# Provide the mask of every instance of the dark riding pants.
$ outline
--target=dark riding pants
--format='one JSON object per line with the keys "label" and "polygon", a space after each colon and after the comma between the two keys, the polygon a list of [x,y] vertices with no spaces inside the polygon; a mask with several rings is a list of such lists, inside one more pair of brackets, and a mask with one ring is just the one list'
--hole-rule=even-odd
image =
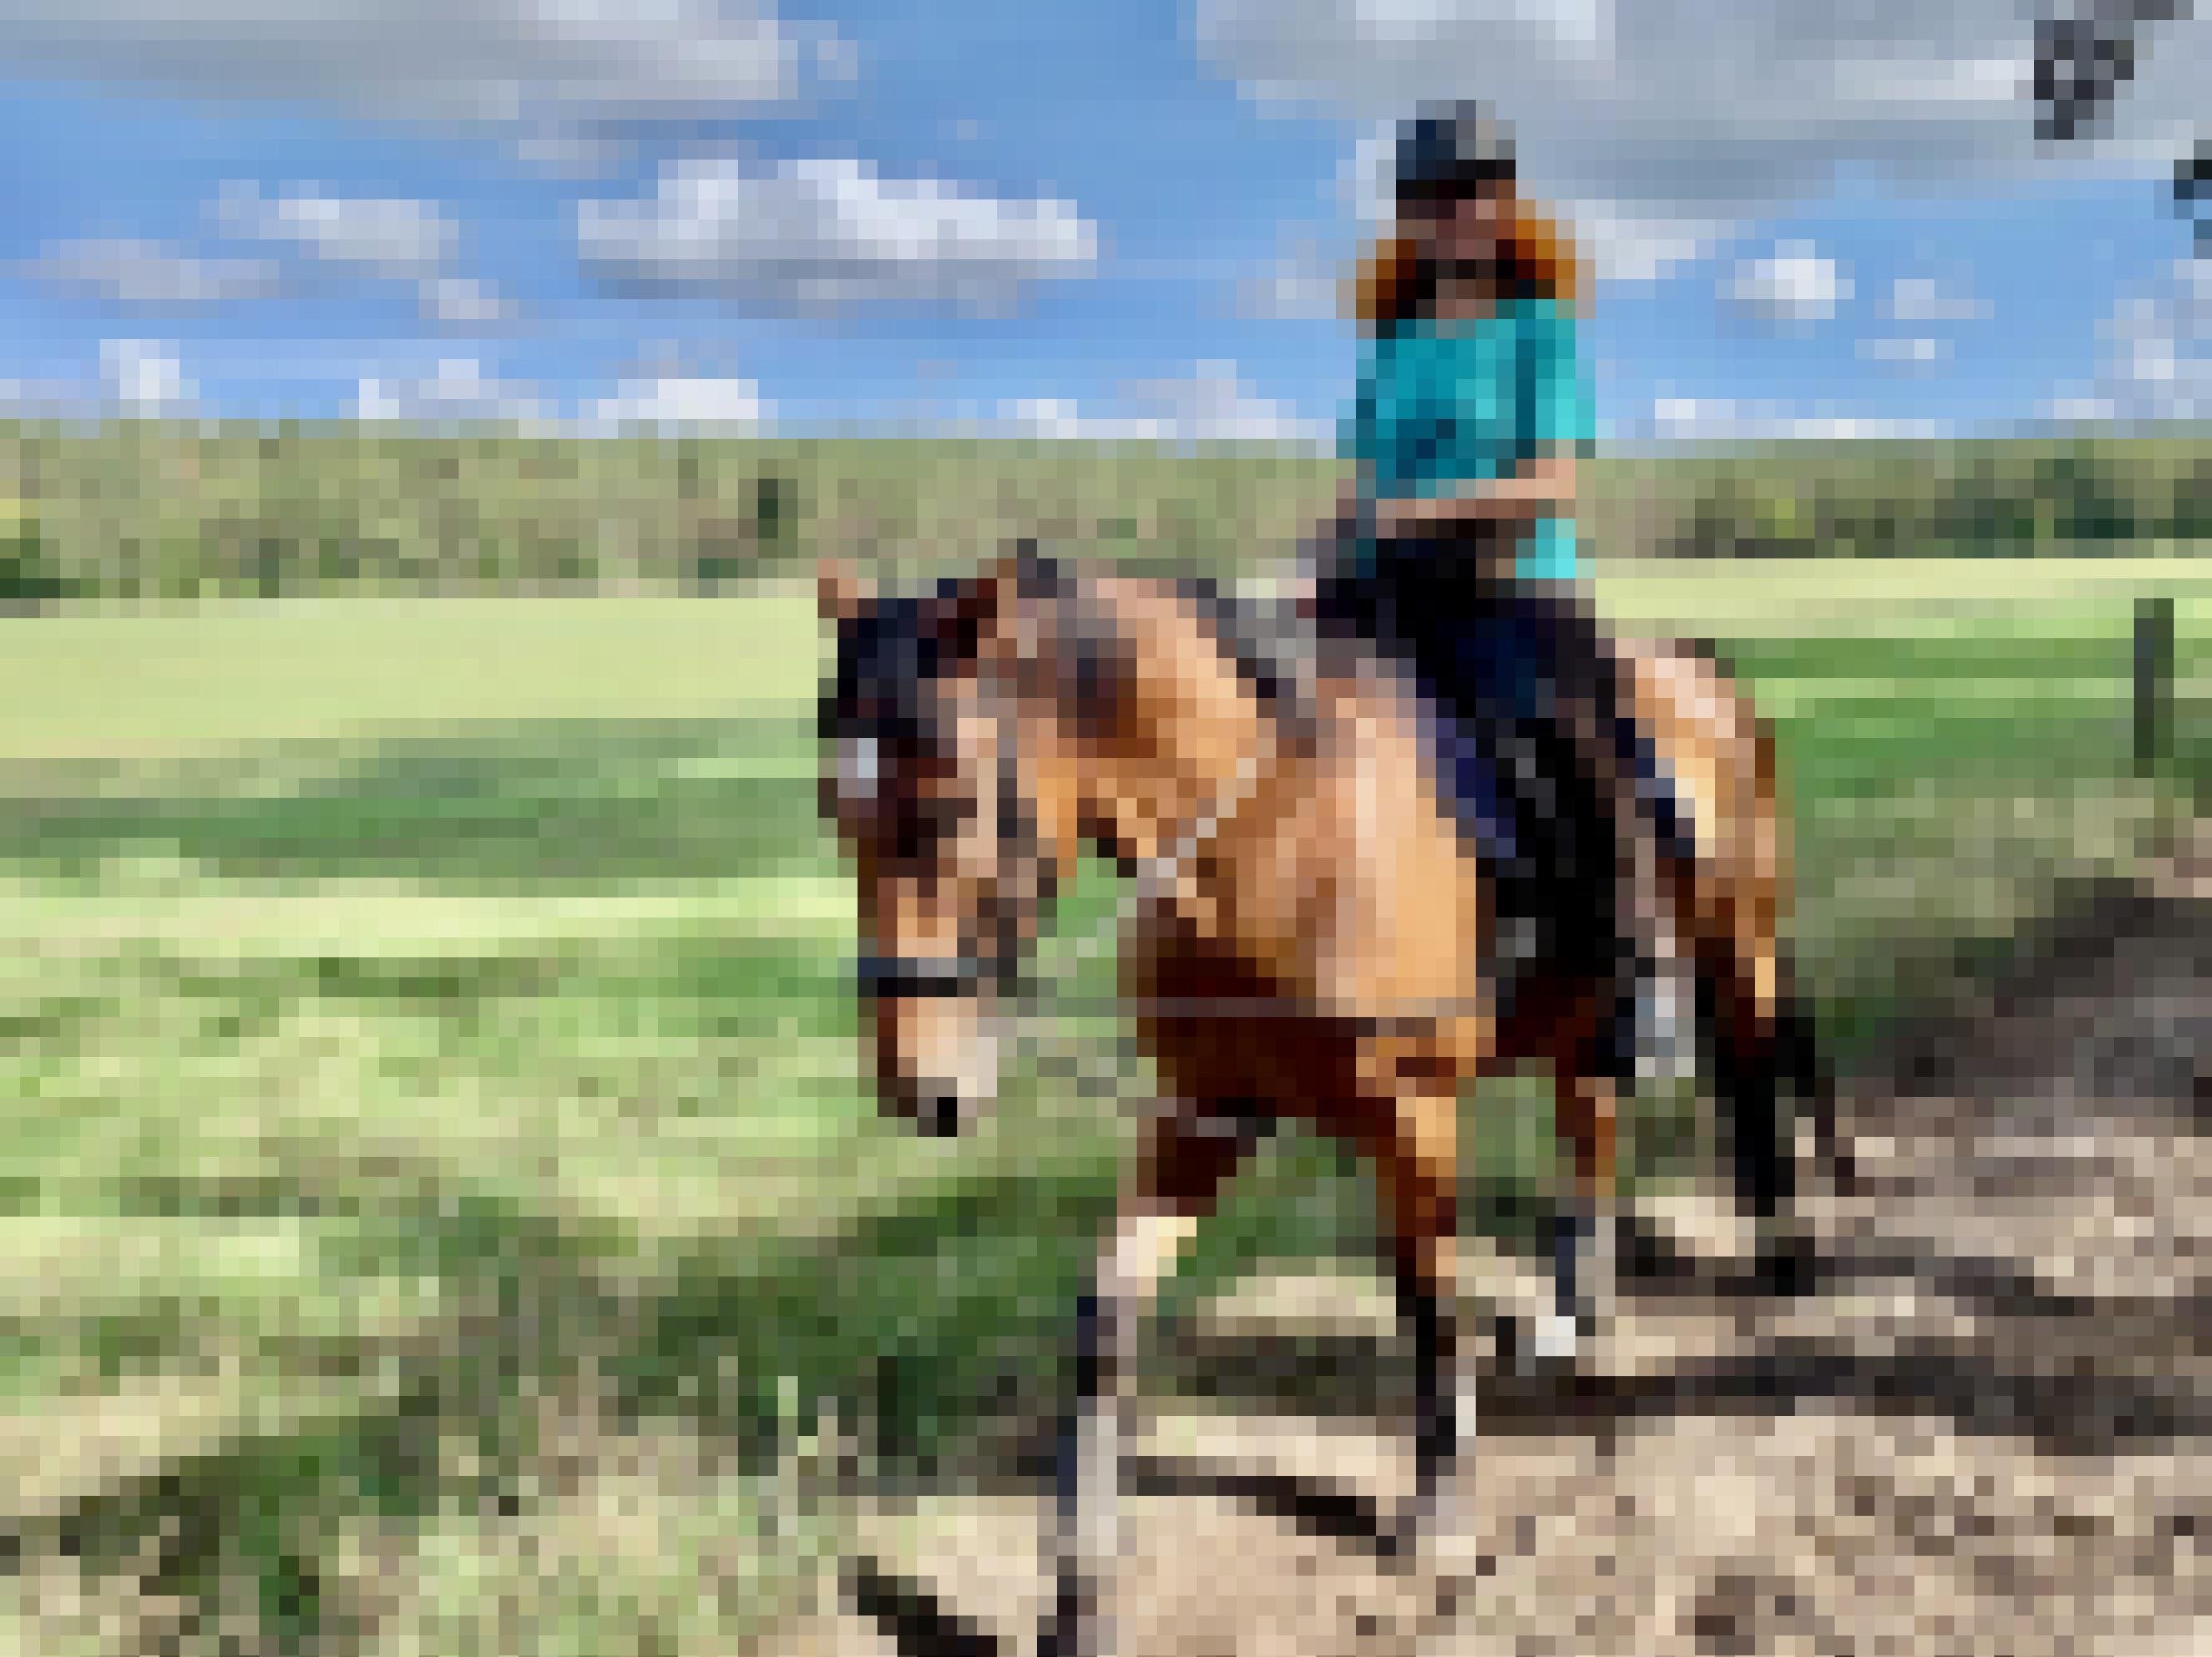
{"label": "dark riding pants", "polygon": [[[1632,973],[1635,942],[1621,911],[1634,804],[1615,798],[1595,776],[1600,743],[1638,795],[1656,803],[1656,765],[1627,704],[1614,654],[1594,614],[1571,583],[1529,582],[1500,575],[1495,539],[1464,535],[1440,541],[1399,539],[1382,543],[1368,572],[1330,574],[1316,595],[1324,623],[1349,628],[1407,665],[1443,721],[1457,803],[1482,829],[1505,914],[1535,921],[1547,935],[1546,954],[1568,972],[1621,982]],[[1602,1033],[1601,1061],[1610,1069],[1633,1053],[1625,1030]]]}

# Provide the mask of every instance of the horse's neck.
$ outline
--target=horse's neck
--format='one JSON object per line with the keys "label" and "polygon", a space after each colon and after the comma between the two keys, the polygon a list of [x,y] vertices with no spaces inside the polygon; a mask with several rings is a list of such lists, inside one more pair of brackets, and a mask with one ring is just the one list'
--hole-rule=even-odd
{"label": "horse's neck", "polygon": [[1138,706],[1155,716],[1112,745],[1113,762],[1085,768],[1080,780],[1093,816],[1109,824],[1120,847],[1141,857],[1162,856],[1210,813],[1225,807],[1255,766],[1264,766],[1268,736],[1265,714],[1216,643],[1162,590],[1147,584],[1141,591],[1126,591],[1116,608],[1135,655]]}

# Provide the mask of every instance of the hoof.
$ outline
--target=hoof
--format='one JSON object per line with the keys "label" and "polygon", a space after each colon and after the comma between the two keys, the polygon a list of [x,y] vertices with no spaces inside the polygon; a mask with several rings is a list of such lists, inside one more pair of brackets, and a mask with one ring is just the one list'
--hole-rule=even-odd
{"label": "hoof", "polygon": [[1589,1315],[1572,1315],[1554,1312],[1539,1313],[1528,1319],[1511,1318],[1500,1320],[1498,1335],[1498,1356],[1502,1368],[1523,1379],[1538,1380],[1560,1377],[1575,1372],[1588,1358],[1599,1326]]}
{"label": "hoof", "polygon": [[1779,1298],[1796,1299],[1811,1293],[1816,1283],[1819,1264],[1817,1252],[1810,1239],[1792,1228],[1761,1235],[1753,1264],[1753,1284],[1759,1292]]}
{"label": "hoof", "polygon": [[1395,1574],[1401,1574],[1411,1569],[1423,1551],[1423,1526],[1418,1516],[1403,1514],[1379,1527],[1375,1536],[1375,1553],[1378,1561]]}
{"label": "hoof", "polygon": [[1869,1194],[1854,1154],[1838,1144],[1820,1155],[1817,1166],[1824,1174],[1831,1194],[1836,1197],[1847,1200]]}
{"label": "hoof", "polygon": [[1447,1526],[1432,1520],[1425,1523],[1402,1519],[1378,1537],[1378,1556],[1394,1576],[1429,1578],[1443,1593],[1459,1592],[1495,1570],[1492,1556],[1475,1551],[1456,1526]]}
{"label": "hoof", "polygon": [[1056,1591],[1054,1605],[1040,1626],[1036,1647],[1037,1657],[1111,1657],[1111,1636],[1099,1611],[1096,1593],[1081,1585],[1062,1582]]}
{"label": "hoof", "polygon": [[1402,1506],[1394,1517],[1378,1529],[1376,1550],[1377,1559],[1395,1575],[1413,1573],[1431,1562],[1444,1519],[1436,1508],[1416,1501]]}

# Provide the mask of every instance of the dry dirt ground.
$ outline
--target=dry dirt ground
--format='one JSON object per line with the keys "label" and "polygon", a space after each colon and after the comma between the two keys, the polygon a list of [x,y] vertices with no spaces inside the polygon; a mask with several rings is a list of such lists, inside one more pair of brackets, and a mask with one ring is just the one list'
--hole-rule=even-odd
{"label": "dry dirt ground", "polygon": [[[2185,869],[2100,900],[2043,940],[2037,963],[1966,1019],[1921,1033],[1889,1076],[1846,1090],[1866,1185],[1855,1198],[1808,1201],[1819,1259],[1810,1292],[1787,1303],[1733,1287],[1725,1260],[1653,1214],[1639,1217],[1612,1340],[1565,1380],[1486,1370],[1480,1453],[1460,1475],[1471,1587],[1448,1606],[1425,1575],[1393,1575],[1364,1545],[1370,1503],[1406,1480],[1401,1343],[1370,1286],[1277,1280],[1253,1286],[1176,1338],[1187,1362],[1155,1410],[1129,1501],[1119,1610],[1123,1657],[1381,1657],[1381,1654],[2003,1654],[2212,1652],[2212,883]],[[794,1654],[1030,1651],[1040,1600],[1041,1487],[1011,1481],[989,1492],[870,1504],[837,1601],[780,1644]]]}

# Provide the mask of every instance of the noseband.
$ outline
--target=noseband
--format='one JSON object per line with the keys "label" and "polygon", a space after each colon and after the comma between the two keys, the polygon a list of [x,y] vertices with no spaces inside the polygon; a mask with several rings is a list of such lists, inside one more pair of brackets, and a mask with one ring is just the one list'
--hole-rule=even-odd
{"label": "noseband", "polygon": [[855,985],[863,998],[890,999],[954,998],[979,994],[987,984],[996,985],[1009,976],[1003,965],[974,954],[933,958],[863,954],[855,961]]}
{"label": "noseband", "polygon": [[999,835],[1005,856],[1020,873],[1014,902],[1000,904],[1000,912],[986,919],[990,947],[985,952],[937,957],[861,954],[854,963],[854,984],[863,1000],[962,999],[990,991],[1006,997],[1017,988],[1019,976],[1019,906],[1039,893],[1043,870],[1036,819],[1020,794],[1016,740],[1009,707],[1000,699],[997,757]]}

